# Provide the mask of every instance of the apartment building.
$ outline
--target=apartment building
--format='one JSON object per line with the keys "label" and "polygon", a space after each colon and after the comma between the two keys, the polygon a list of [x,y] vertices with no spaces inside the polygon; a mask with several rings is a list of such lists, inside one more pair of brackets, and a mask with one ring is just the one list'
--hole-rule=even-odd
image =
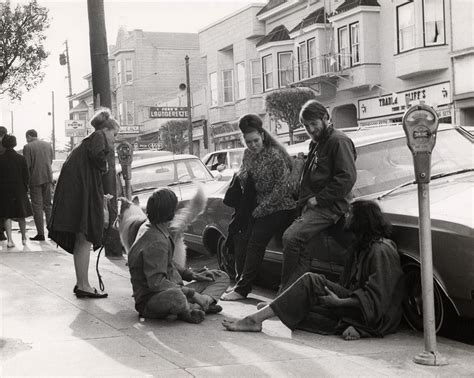
{"label": "apartment building", "polygon": [[[268,93],[288,87],[304,86],[312,89],[318,99],[326,105],[336,127],[375,126],[399,123],[410,101],[421,100],[435,106],[442,122],[473,124],[474,81],[473,2],[466,0],[270,0],[265,6],[251,5],[204,29],[199,32],[201,54],[207,58],[207,78],[210,136],[215,149],[234,147],[240,143],[235,120],[247,111],[262,115],[266,127],[284,142],[289,142],[287,125],[282,122],[272,122],[265,113],[264,100]],[[306,138],[304,130],[295,130],[295,141]]]}

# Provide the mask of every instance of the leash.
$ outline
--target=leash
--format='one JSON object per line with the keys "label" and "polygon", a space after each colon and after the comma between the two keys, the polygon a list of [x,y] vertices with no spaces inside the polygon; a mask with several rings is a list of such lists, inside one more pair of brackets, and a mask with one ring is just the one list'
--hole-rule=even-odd
{"label": "leash", "polygon": [[101,253],[104,248],[104,246],[101,246],[101,247],[99,250],[96,262],[96,272],[98,277],[99,287],[102,292],[104,291],[105,287],[101,276],[99,270],[99,261]]}

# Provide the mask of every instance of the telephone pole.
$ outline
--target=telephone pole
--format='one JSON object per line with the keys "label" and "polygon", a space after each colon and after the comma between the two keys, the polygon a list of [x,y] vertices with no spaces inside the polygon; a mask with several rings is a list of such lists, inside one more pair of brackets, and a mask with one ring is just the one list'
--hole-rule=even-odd
{"label": "telephone pole", "polygon": [[189,56],[187,55],[185,56],[186,76],[186,82],[187,100],[188,122],[188,146],[189,154],[193,155],[193,128],[192,124],[191,103],[190,78],[189,71]]}
{"label": "telephone pole", "polygon": [[54,91],[52,91],[52,132],[52,143],[53,155],[53,159],[55,159],[56,155],[56,147],[55,138],[56,140],[55,133],[55,117],[54,98]]}
{"label": "telephone pole", "polygon": [[[90,51],[91,61],[94,108],[104,107],[111,108],[111,99],[108,56],[108,50],[105,23],[104,4],[103,0],[87,0],[89,27]],[[122,257],[122,249],[118,232],[112,226],[117,215],[117,195],[115,176],[116,176],[115,165],[115,154],[111,153],[107,158],[109,168],[107,174],[103,175],[102,178],[104,193],[113,195],[112,199],[109,203],[109,226],[104,234],[103,241],[105,248],[105,253],[107,257]]]}

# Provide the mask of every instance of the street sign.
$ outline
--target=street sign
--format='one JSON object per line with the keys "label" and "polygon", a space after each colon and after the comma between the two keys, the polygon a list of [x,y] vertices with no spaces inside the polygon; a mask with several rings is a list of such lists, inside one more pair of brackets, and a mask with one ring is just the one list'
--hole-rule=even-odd
{"label": "street sign", "polygon": [[151,106],[150,108],[149,106],[149,118],[188,118],[188,112],[186,107],[155,107]]}
{"label": "street sign", "polygon": [[138,125],[121,125],[119,130],[118,134],[139,134],[140,132],[140,126]]}
{"label": "street sign", "polygon": [[86,132],[85,121],[83,120],[66,120],[65,123],[65,136],[68,137],[84,137],[86,136]]}

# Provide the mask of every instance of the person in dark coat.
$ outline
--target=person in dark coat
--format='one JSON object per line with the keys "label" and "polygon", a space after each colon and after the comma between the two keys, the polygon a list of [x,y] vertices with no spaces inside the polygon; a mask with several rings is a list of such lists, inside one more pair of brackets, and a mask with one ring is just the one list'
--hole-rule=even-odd
{"label": "person in dark coat", "polygon": [[[8,134],[8,132],[6,128],[2,126],[0,126],[0,157],[5,152],[5,148],[3,147],[1,142],[4,136]],[[5,235],[4,220],[3,218],[0,218],[0,241],[8,240],[7,239]]]}
{"label": "person in dark coat", "polygon": [[345,225],[356,235],[356,243],[342,275],[340,284],[327,280],[324,275],[313,273],[306,273],[279,295],[268,305],[250,315],[238,320],[224,320],[223,326],[230,331],[261,331],[263,321],[276,315],[290,329],[300,329],[323,334],[341,334],[345,340],[355,340],[361,337],[382,336],[396,331],[401,320],[404,289],[403,272],[395,243],[388,238],[390,227],[377,204],[372,201],[358,200],[351,205]]}
{"label": "person in dark coat", "polygon": [[90,121],[95,131],[84,139],[71,153],[62,167],[55,191],[50,222],[48,226],[49,237],[65,250],[74,255],[74,262],[77,283],[73,290],[78,298],[107,298],[107,293],[100,293],[89,284],[88,274],[90,255],[90,248],[98,249],[101,245],[104,226],[104,195],[102,177],[108,170],[107,161],[107,156],[114,153],[113,140],[119,129],[119,124],[112,117],[109,109],[100,109]]}
{"label": "person in dark coat", "polygon": [[15,136],[11,135],[5,135],[2,140],[2,145],[5,149],[4,153],[0,156],[0,218],[4,218],[4,226],[7,236],[7,247],[11,248],[15,247],[12,237],[12,219],[18,220],[22,237],[22,244],[26,245],[26,223],[25,218],[32,215],[32,211],[30,202],[28,198],[28,183],[29,179],[27,163],[24,157],[16,152],[14,148],[17,144]]}

